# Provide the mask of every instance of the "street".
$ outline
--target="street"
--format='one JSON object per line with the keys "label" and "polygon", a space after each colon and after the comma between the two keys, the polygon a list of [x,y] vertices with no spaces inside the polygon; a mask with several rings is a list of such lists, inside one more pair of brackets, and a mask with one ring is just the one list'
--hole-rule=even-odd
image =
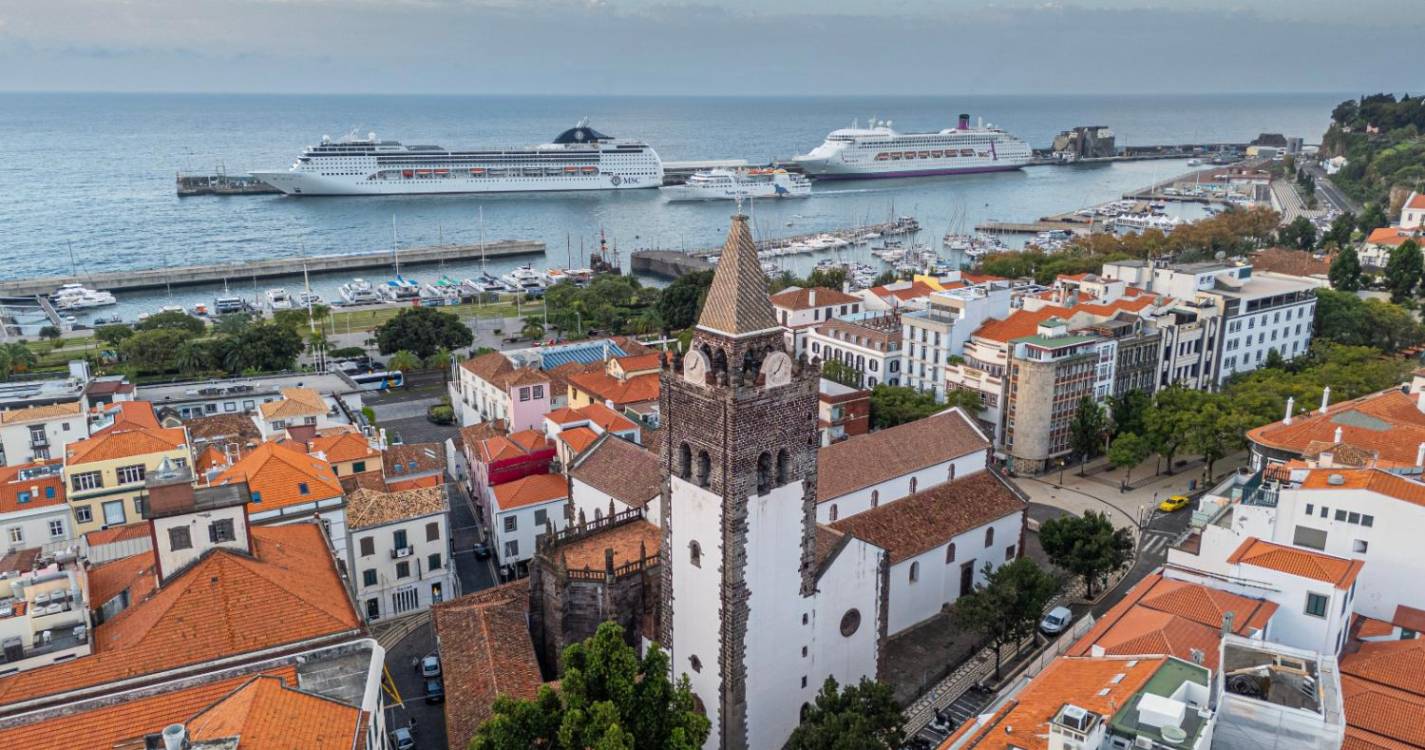
{"label": "street", "polygon": [[1303,164],[1304,168],[1315,180],[1318,193],[1325,198],[1332,208],[1338,211],[1348,211],[1359,215],[1362,208],[1360,204],[1346,196],[1339,188],[1334,185],[1319,164],[1308,161]]}

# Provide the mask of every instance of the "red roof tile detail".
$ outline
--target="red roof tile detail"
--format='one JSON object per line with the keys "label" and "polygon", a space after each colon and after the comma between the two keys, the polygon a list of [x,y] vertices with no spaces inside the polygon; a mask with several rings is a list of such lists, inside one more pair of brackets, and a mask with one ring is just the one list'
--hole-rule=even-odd
{"label": "red roof tile detail", "polygon": [[71,465],[147,455],[170,451],[183,447],[186,443],[186,432],[180,428],[157,428],[117,426],[98,432],[95,436],[68,444],[66,463]]}
{"label": "red roof tile detail", "polygon": [[956,536],[1009,516],[1021,514],[1027,506],[1026,502],[993,472],[982,471],[964,478],[940,484],[918,493],[854,515],[831,524],[833,529],[852,535],[888,551],[891,565],[945,544]]}
{"label": "red roof tile detail", "polygon": [[199,742],[239,737],[242,750],[279,750],[297,747],[315,750],[349,750],[358,745],[358,733],[363,726],[360,709],[322,697],[286,687],[281,679],[271,676],[261,676],[252,679],[238,689],[187,722],[190,742]]}
{"label": "red roof tile detail", "polygon": [[[1425,441],[1425,413],[1417,407],[1417,394],[1404,394],[1396,387],[1381,392],[1330,405],[1324,414],[1316,411],[1295,416],[1290,425],[1281,420],[1247,431],[1248,440],[1264,446],[1301,455],[1306,453],[1313,442],[1328,445],[1343,443],[1372,452],[1381,459],[1413,466],[1418,445]],[[1343,434],[1338,442],[1334,436],[1337,429]]]}
{"label": "red roof tile detail", "polygon": [[565,478],[561,475],[539,474],[494,486],[493,490],[500,511],[507,511],[517,508],[559,500],[567,499],[567,486]]}
{"label": "red roof tile detail", "polygon": [[[251,513],[343,496],[343,490],[329,463],[283,443],[265,442],[211,480],[212,485],[246,481],[251,492],[261,500],[249,505]],[[307,492],[301,492],[304,484]]]}
{"label": "red roof tile detail", "polygon": [[[65,500],[65,486],[62,474],[58,472],[28,479],[20,479],[20,472],[29,469],[58,466],[58,462],[39,462],[0,467],[0,514],[29,510],[63,504]],[[20,498],[23,493],[25,501],[21,503]]]}
{"label": "red roof tile detail", "polygon": [[609,401],[619,406],[655,400],[659,397],[660,383],[660,375],[655,373],[634,376],[621,380],[603,372],[599,371],[570,374],[566,379],[574,389],[590,395],[596,401]]}
{"label": "red roof tile detail", "polygon": [[1332,584],[1338,589],[1345,590],[1350,588],[1364,565],[1363,561],[1340,558],[1301,548],[1281,545],[1252,537],[1245,540],[1228,558],[1228,563],[1251,565]]}
{"label": "red roof tile detail", "polygon": [[927,418],[851,438],[819,449],[818,455],[817,502],[827,502],[842,495],[958,457],[986,450],[990,444],[957,408]]}
{"label": "red roof tile detail", "polygon": [[805,310],[831,306],[856,304],[862,302],[861,298],[833,289],[825,287],[787,289],[771,296],[772,303],[775,307],[791,310]]}

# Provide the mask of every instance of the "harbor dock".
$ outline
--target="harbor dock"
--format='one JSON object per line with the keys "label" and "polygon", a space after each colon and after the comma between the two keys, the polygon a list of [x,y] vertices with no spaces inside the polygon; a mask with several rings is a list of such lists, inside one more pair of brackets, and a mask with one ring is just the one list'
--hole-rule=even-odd
{"label": "harbor dock", "polygon": [[[81,283],[91,287],[115,292],[221,283],[227,280],[250,280],[299,275],[305,270],[314,273],[354,271],[358,269],[390,267],[395,259],[390,249],[375,252],[252,260],[232,263],[97,273],[72,276],[9,280],[0,280],[0,295],[9,296],[47,295],[65,283]],[[502,240],[484,244],[450,244],[400,249],[399,260],[402,265],[413,265],[527,255],[542,255],[545,251],[545,243],[531,240]]]}
{"label": "harbor dock", "polygon": [[1078,221],[1056,220],[1049,217],[1035,222],[987,222],[975,226],[975,231],[987,234],[1037,234],[1048,231],[1067,231],[1077,234],[1083,234],[1091,232],[1091,224],[1087,221]]}
{"label": "harbor dock", "polygon": [[632,253],[630,259],[632,272],[645,274],[670,279],[675,279],[687,274],[714,269],[714,265],[705,259],[682,252],[667,250],[639,250]]}

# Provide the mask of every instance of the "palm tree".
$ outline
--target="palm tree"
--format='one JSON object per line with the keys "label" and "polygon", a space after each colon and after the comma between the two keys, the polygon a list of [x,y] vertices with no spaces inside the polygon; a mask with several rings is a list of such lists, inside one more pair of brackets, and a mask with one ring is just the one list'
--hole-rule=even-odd
{"label": "palm tree", "polygon": [[421,359],[412,352],[408,350],[401,350],[394,353],[388,361],[386,369],[406,371],[420,369],[422,365]]}
{"label": "palm tree", "polygon": [[208,353],[203,345],[195,341],[185,341],[176,349],[174,362],[180,372],[191,375],[207,368]]}
{"label": "palm tree", "polygon": [[38,357],[24,342],[12,342],[3,346],[9,356],[11,372],[24,372],[32,369],[38,365]]}
{"label": "palm tree", "polygon": [[545,328],[539,323],[532,320],[526,322],[521,331],[521,337],[528,339],[541,339],[545,333]]}

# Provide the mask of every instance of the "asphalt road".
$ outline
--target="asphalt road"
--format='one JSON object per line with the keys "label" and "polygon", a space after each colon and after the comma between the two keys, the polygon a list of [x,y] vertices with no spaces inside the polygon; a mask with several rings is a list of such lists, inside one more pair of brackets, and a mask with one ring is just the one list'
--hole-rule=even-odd
{"label": "asphalt road", "polygon": [[1359,215],[1362,208],[1359,204],[1344,194],[1339,188],[1334,185],[1321,167],[1315,163],[1307,162],[1304,166],[1316,181],[1317,190],[1325,200],[1329,203],[1331,207],[1339,211],[1350,211]]}
{"label": "asphalt road", "polygon": [[417,750],[445,750],[447,743],[444,718],[443,704],[427,704],[424,699],[424,684],[415,666],[420,658],[435,651],[433,625],[428,621],[387,650],[386,667],[400,695],[401,703],[397,704],[388,696],[387,728],[392,729],[409,725],[410,719],[415,718],[413,730]]}

